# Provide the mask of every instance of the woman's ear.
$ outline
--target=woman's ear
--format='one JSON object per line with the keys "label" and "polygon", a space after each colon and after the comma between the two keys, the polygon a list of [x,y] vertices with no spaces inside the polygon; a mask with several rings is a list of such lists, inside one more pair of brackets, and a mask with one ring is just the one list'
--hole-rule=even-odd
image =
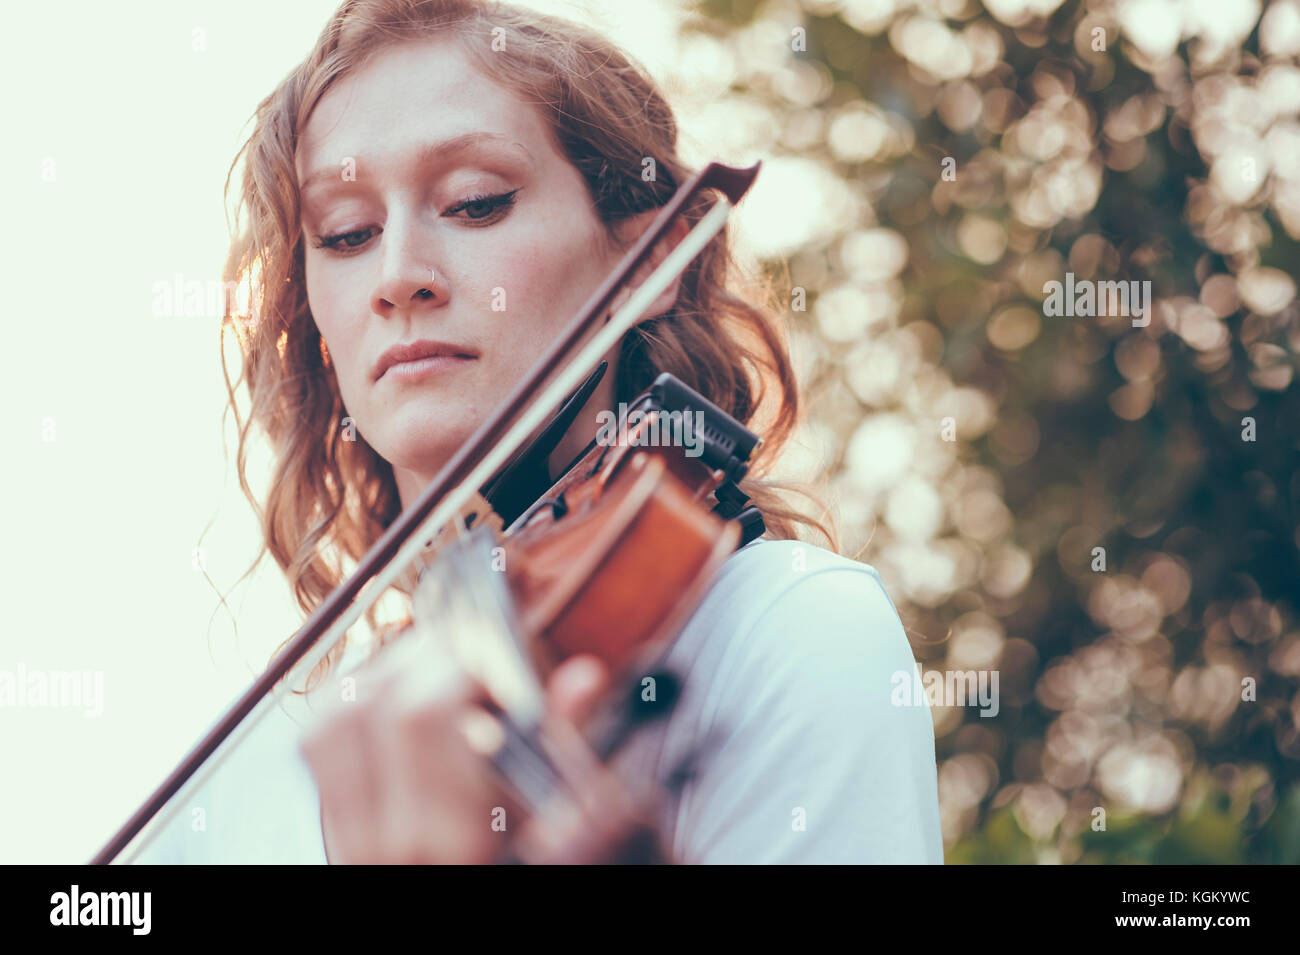
{"label": "woman's ear", "polygon": [[[610,314],[617,312],[629,299],[634,289],[639,287],[686,235],[689,230],[687,221],[678,217],[650,253],[648,258],[639,265],[632,277],[616,295],[610,307]],[[651,208],[621,221],[615,228],[623,248],[630,248],[641,236],[659,214],[660,208]],[[680,291],[680,276],[677,276],[655,299],[638,320],[643,322],[666,313],[675,305]]]}

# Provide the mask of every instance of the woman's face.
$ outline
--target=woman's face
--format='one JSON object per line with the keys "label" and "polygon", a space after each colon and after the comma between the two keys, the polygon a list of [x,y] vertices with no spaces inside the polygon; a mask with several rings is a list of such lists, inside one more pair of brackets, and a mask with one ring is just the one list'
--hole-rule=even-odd
{"label": "woman's face", "polygon": [[[622,256],[607,240],[581,175],[551,143],[541,114],[477,71],[455,42],[442,39],[390,48],[333,86],[316,107],[300,140],[296,158],[304,231],[307,293],[312,314],[325,341],[348,414],[364,438],[393,466],[405,507],[476,428],[507,396]],[[382,356],[394,346],[423,340],[441,343],[449,355],[377,372]],[[608,374],[589,408],[610,407],[614,376]]]}

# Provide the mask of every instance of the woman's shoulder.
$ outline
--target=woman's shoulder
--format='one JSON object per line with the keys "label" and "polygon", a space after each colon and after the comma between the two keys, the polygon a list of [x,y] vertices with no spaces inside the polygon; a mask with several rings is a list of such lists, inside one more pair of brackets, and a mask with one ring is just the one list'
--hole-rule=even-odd
{"label": "woman's shoulder", "polygon": [[148,864],[322,864],[326,861],[318,823],[319,802],[313,780],[297,746],[303,727],[313,716],[313,700],[288,693],[280,700],[265,699],[257,712],[245,718],[252,722],[209,769],[207,778],[184,796],[182,802],[163,811],[175,812],[135,861]]}
{"label": "woman's shoulder", "polygon": [[699,774],[667,811],[676,855],[692,862],[941,862],[933,725],[926,704],[899,706],[893,693],[897,673],[914,674],[916,660],[893,602],[874,567],[806,543],[758,540],[732,555],[670,652],[667,664],[684,677],[684,691],[656,752],[658,777],[667,779],[682,765],[700,766]]}
{"label": "woman's shoulder", "polygon": [[725,588],[730,580],[732,586],[742,586],[752,589],[769,589],[774,586],[778,588],[774,596],[812,578],[832,572],[846,572],[857,576],[859,585],[866,587],[873,583],[883,591],[883,583],[876,567],[810,543],[794,540],[758,538],[738,550],[724,564],[717,583]]}
{"label": "woman's shoulder", "polygon": [[[803,541],[759,539],[738,550],[727,560],[696,611],[684,635],[688,644],[707,637],[736,639],[765,634],[799,638],[793,644],[815,642],[824,649],[840,641],[855,647],[863,636],[884,631],[903,639],[903,628],[895,605],[875,567]],[[792,620],[800,623],[796,634],[779,632]]]}
{"label": "woman's shoulder", "polygon": [[688,682],[708,687],[708,696],[715,702],[737,694],[747,697],[760,690],[789,697],[815,696],[823,700],[860,697],[863,692],[888,683],[900,669],[911,674],[916,661],[895,605],[875,567],[803,541],[758,539],[731,555],[671,650],[669,662],[689,671]]}

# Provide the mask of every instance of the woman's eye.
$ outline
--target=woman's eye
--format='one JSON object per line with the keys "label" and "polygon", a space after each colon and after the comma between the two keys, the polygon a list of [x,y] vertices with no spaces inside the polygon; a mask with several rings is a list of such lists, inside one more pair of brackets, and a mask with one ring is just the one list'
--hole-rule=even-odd
{"label": "woman's eye", "polygon": [[327,248],[333,251],[342,251],[343,248],[352,249],[358,248],[371,237],[372,229],[361,229],[337,234],[333,236],[322,236],[316,244],[316,248]]}
{"label": "woman's eye", "polygon": [[[503,218],[515,201],[516,193],[520,190],[516,189],[503,194],[474,196],[452,207],[443,213],[444,217],[458,218],[460,213],[464,213],[464,218],[479,225],[486,225]],[[363,246],[380,230],[372,227],[319,237],[315,248],[325,248],[342,255],[347,255]]]}
{"label": "woman's eye", "polygon": [[515,195],[520,190],[516,189],[507,193],[492,195],[474,196],[447,210],[443,215],[449,217],[456,217],[457,213],[464,212],[469,220],[479,222],[490,220],[495,221],[503,216],[515,200]]}

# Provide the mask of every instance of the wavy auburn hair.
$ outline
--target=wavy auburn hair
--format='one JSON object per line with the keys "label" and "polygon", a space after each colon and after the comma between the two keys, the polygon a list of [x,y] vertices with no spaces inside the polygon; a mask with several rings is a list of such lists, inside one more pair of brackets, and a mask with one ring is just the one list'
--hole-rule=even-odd
{"label": "wavy auburn hair", "polygon": [[[243,227],[234,235],[222,279],[249,289],[246,311],[227,299],[221,330],[222,370],[238,430],[237,470],[241,487],[259,516],[265,544],[244,577],[270,552],[285,571],[299,606],[309,615],[400,514],[401,506],[391,465],[361,438],[341,440],[344,409],[333,369],[307,302],[295,153],[297,142],[316,104],[333,84],[393,44],[447,36],[457,39],[484,75],[542,111],[556,146],[583,176],[598,215],[612,242],[616,223],[636,213],[665,204],[691,172],[677,156],[677,127],[671,108],[645,71],[605,39],[574,23],[499,3],[467,0],[346,0],[330,19],[310,53],[257,107],[254,130],[232,163],[226,185],[227,200],[239,160],[245,161],[235,218]],[[765,516],[769,537],[796,538],[799,524],[820,534],[831,548],[838,547],[830,518],[812,519],[787,505],[781,492],[794,487],[762,478],[797,421],[797,388],[785,341],[769,314],[731,290],[736,274],[724,229],[682,274],[679,299],[671,310],[630,330],[622,344],[614,378],[616,401],[631,401],[662,371],[671,372],[766,440],[742,486]],[[247,481],[249,437],[254,425],[269,440],[274,476],[263,507]],[[240,379],[232,385],[225,349],[228,327],[238,341],[242,363]],[[701,194],[681,215],[692,225],[716,200]],[[236,404],[236,387],[245,382],[252,402],[245,419]],[[644,158],[654,160],[654,179],[642,180]],[[769,288],[749,291],[766,299],[776,304]],[[373,606],[365,619],[376,630]]]}

